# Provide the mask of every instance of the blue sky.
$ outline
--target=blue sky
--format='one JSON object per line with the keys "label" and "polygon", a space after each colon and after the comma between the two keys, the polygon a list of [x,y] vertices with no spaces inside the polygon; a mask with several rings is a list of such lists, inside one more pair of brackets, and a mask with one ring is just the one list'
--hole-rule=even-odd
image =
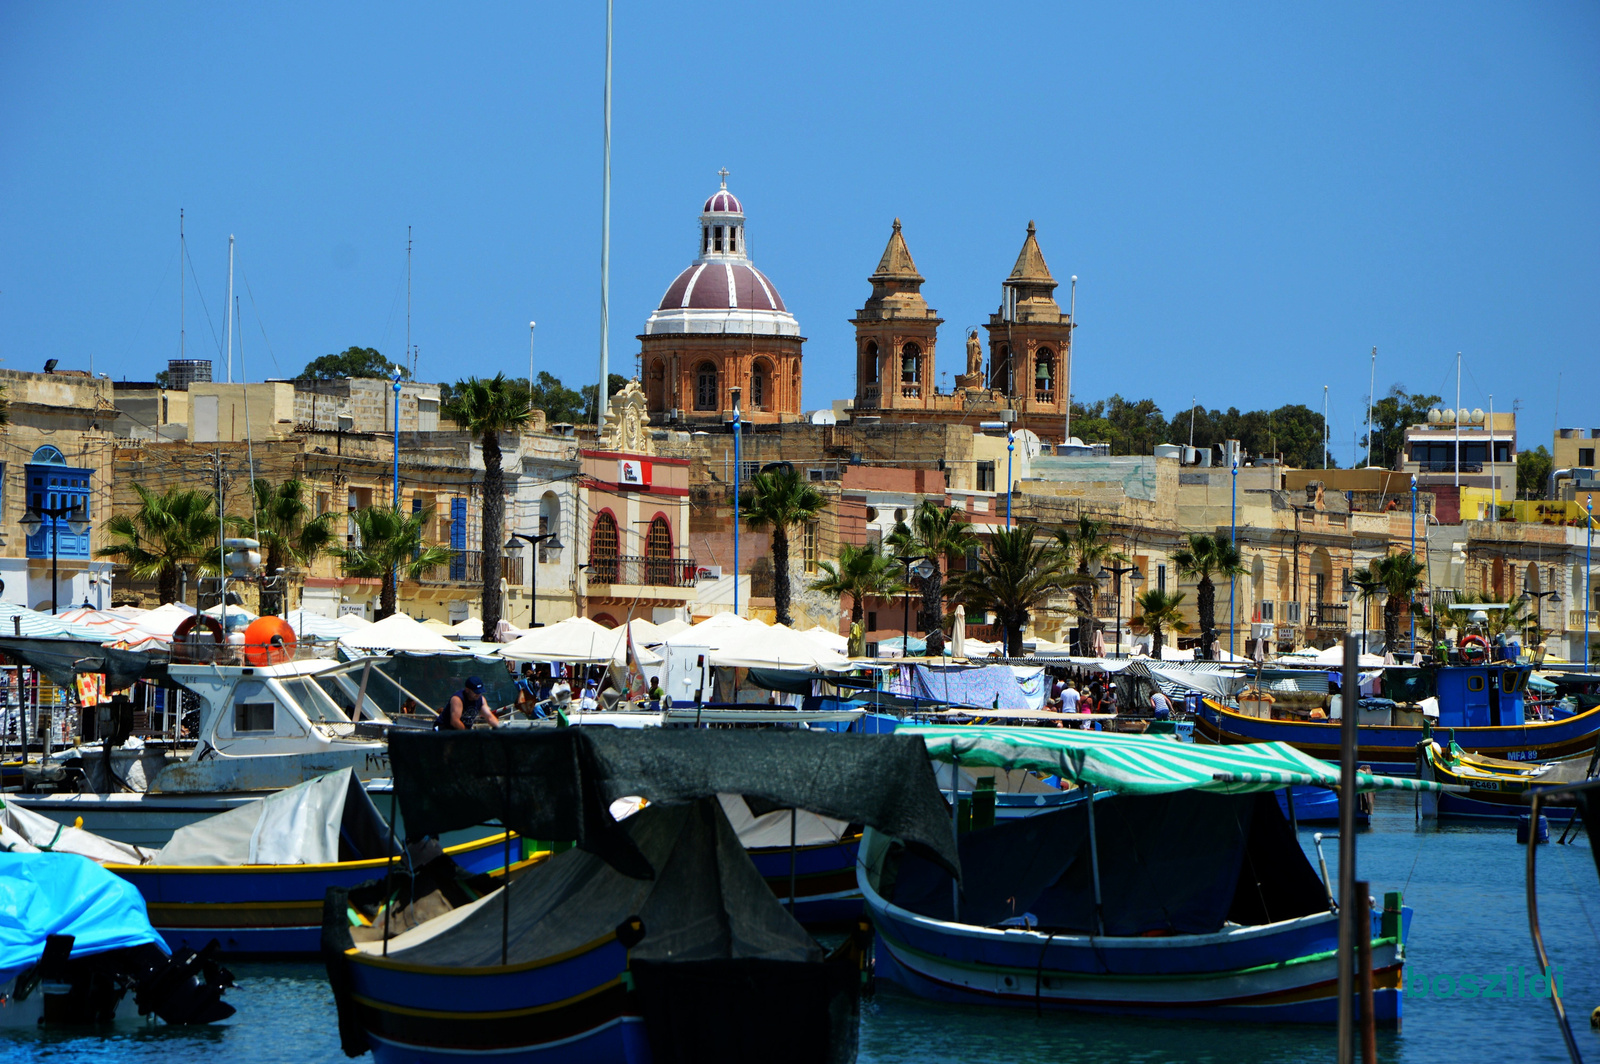
{"label": "blue sky", "polygon": [[[807,334],[804,399],[810,408],[853,393],[850,319],[897,215],[944,326],[938,372],[960,372],[960,330],[993,310],[1030,218],[1057,279],[1079,274],[1075,395],[1153,397],[1166,408],[1319,404],[1328,384],[1336,454],[1347,463],[1376,345],[1380,393],[1392,382],[1452,397],[1455,351],[1465,352],[1464,406],[1520,407],[1521,444],[1549,443],[1561,373],[1560,424],[1600,427],[1596,317],[1600,267],[1600,9],[1593,4],[1277,5],[648,5],[617,4],[613,185],[612,369],[630,373],[643,321],[694,251],[696,211],[725,165],[749,215],[749,245]],[[413,331],[424,379],[527,370],[527,321],[538,319],[538,363],[573,385],[593,380],[598,347],[601,100],[604,6],[542,5],[155,5],[7,4],[0,13],[0,356],[9,369],[61,364],[145,380],[178,351],[177,211],[184,208],[195,275],[188,298],[188,354],[217,357],[229,232],[237,235],[245,370],[252,379],[293,373],[315,356],[359,343],[398,358],[405,341],[405,227],[415,229]]]}

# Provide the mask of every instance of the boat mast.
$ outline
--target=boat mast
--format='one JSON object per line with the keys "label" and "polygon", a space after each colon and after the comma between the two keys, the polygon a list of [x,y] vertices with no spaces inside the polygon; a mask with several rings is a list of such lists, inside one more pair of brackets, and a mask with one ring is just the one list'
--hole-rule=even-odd
{"label": "boat mast", "polygon": [[[1457,352],[1457,369],[1456,408],[1454,412],[1455,430],[1455,442],[1454,481],[1455,487],[1459,490],[1460,483],[1460,436],[1461,428],[1460,424],[1461,352]],[[1459,491],[1457,500],[1459,506]]]}
{"label": "boat mast", "polygon": [[406,360],[410,363],[413,380],[416,373],[416,361],[413,355],[411,334],[412,318],[412,226],[408,224],[406,285],[407,295],[406,337]]}
{"label": "boat mast", "polygon": [[186,257],[186,248],[184,232],[184,210],[180,207],[180,268],[179,272],[180,286],[180,347],[179,358],[181,362],[185,357],[185,305],[186,291],[184,267],[184,261]]}
{"label": "boat mast", "polygon": [[225,309],[226,356],[227,383],[233,384],[233,353],[234,287],[234,249],[235,241],[234,234],[229,235],[227,302]]}
{"label": "boat mast", "polygon": [[608,402],[609,354],[608,344],[609,314],[609,239],[610,217],[612,73],[613,0],[606,0],[606,38],[605,49],[602,243],[601,269],[602,277],[599,370],[596,407],[596,426],[604,423]]}

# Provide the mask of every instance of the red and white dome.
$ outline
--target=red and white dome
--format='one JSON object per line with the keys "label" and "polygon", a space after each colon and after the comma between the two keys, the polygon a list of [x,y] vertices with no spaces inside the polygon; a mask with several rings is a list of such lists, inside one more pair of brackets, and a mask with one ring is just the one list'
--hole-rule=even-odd
{"label": "red and white dome", "polygon": [[700,219],[700,245],[698,258],[675,278],[645,325],[645,335],[680,333],[747,334],[800,336],[799,326],[770,280],[750,263],[746,250],[743,205],[726,188],[724,170],[722,187],[706,201]]}

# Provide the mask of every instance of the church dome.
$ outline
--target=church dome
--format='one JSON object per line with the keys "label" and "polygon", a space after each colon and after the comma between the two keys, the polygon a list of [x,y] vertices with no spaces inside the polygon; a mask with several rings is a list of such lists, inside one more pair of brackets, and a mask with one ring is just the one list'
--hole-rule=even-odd
{"label": "church dome", "polygon": [[709,334],[752,334],[800,336],[799,326],[770,280],[748,260],[743,209],[738,199],[726,190],[726,171],[721,172],[723,186],[706,201],[700,219],[699,255],[673,280],[645,327],[645,335],[680,333]]}

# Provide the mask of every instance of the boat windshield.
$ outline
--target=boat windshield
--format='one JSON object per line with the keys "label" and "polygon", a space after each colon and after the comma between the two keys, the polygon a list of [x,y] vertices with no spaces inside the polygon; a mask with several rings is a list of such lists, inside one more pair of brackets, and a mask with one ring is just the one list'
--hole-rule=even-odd
{"label": "boat windshield", "polygon": [[[346,715],[345,719],[383,721],[388,720],[388,716],[376,699],[390,683],[380,669],[372,668],[368,673],[368,661],[346,665],[306,677]],[[367,673],[365,698],[361,697],[363,673]],[[362,699],[361,712],[356,712],[357,699]]]}
{"label": "boat windshield", "polygon": [[279,681],[287,695],[297,703],[310,721],[314,723],[350,723],[350,716],[310,677],[283,678]]}

